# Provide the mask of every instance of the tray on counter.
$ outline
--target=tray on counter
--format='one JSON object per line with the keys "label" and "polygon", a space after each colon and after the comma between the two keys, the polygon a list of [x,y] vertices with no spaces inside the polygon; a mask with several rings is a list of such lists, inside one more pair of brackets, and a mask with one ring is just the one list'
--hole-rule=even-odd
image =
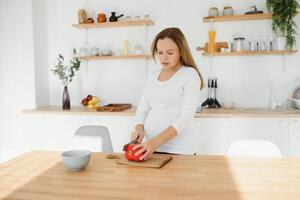
{"label": "tray on counter", "polygon": [[114,104],[110,104],[103,106],[102,106],[98,108],[97,107],[97,111],[104,112],[108,112],[121,111],[131,108],[132,106],[133,105],[129,104],[124,103],[126,104],[120,103],[112,103]]}

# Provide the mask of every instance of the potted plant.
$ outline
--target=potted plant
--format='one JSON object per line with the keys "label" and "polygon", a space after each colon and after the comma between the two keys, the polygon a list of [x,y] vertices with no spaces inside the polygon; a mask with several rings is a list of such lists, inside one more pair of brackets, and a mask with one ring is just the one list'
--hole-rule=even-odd
{"label": "potted plant", "polygon": [[79,70],[80,69],[80,65],[81,63],[77,56],[76,57],[77,54],[75,49],[73,49],[73,56],[71,60],[70,59],[69,64],[65,64],[65,62],[64,58],[60,53],[57,61],[57,62],[51,70],[62,82],[62,83],[64,86],[62,102],[62,107],[65,111],[66,110],[70,109],[70,99],[68,90],[68,86],[70,82],[72,82],[73,79],[75,75],[75,72]]}
{"label": "potted plant", "polygon": [[284,50],[288,47],[288,50],[292,50],[296,42],[296,37],[295,39],[296,31],[296,24],[294,20],[293,19],[296,14],[297,14],[299,7],[300,9],[299,3],[295,0],[267,0],[266,3],[267,8],[271,13],[272,11],[272,28],[275,33],[277,36],[277,49],[280,50]]}

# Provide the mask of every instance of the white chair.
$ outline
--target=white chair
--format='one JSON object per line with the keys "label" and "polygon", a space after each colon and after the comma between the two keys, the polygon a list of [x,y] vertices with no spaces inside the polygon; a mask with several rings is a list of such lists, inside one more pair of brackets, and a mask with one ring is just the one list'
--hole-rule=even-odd
{"label": "white chair", "polygon": [[234,142],[230,145],[230,146],[227,156],[253,156],[278,157],[282,156],[282,155],[278,147],[273,143],[268,141],[260,140],[242,140]]}
{"label": "white chair", "polygon": [[78,149],[82,149],[89,150],[95,152],[113,152],[113,149],[111,141],[109,132],[107,128],[103,126],[80,126],[76,131],[72,139],[73,140],[72,142],[74,146],[73,148]]}

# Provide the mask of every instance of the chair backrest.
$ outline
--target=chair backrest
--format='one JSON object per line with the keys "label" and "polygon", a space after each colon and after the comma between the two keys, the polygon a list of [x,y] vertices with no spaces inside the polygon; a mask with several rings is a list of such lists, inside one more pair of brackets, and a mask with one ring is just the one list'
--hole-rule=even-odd
{"label": "chair backrest", "polygon": [[110,137],[109,131],[106,127],[102,126],[80,126],[76,131],[73,137],[73,145],[75,145],[75,148],[80,149],[84,149],[96,152],[113,152],[113,149]]}
{"label": "chair backrest", "polygon": [[242,140],[234,142],[233,142],[230,146],[227,156],[259,156],[274,157],[278,157],[282,156],[282,155],[278,147],[273,143],[268,141],[260,140]]}

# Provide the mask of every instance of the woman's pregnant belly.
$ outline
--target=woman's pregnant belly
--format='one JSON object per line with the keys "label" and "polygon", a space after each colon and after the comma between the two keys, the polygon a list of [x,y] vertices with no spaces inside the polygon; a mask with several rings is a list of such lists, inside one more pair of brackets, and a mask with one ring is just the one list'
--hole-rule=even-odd
{"label": "woman's pregnant belly", "polygon": [[174,122],[177,118],[180,110],[169,107],[165,107],[167,108],[152,108],[148,114],[146,119],[145,122],[144,126],[147,138],[148,139],[150,139],[154,137],[159,134],[170,126],[172,122]]}

